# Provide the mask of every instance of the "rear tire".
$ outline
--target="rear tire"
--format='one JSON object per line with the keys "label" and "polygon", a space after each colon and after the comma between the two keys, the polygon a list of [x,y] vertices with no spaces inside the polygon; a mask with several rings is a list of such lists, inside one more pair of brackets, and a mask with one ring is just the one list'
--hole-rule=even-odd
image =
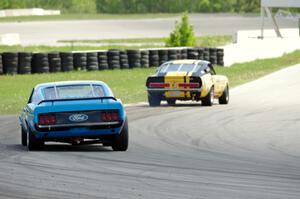
{"label": "rear tire", "polygon": [[27,146],[27,132],[23,129],[25,128],[21,127],[21,143],[23,146]]}
{"label": "rear tire", "polygon": [[159,94],[155,93],[148,93],[148,98],[149,106],[151,107],[155,107],[160,106],[161,102],[161,98]]}
{"label": "rear tire", "polygon": [[27,146],[29,151],[38,150],[42,149],[44,146],[44,141],[41,140],[36,138],[32,133],[28,132],[27,135]]}
{"label": "rear tire", "polygon": [[207,95],[207,96],[202,99],[202,105],[205,106],[212,106],[214,102],[214,87],[212,87],[208,94]]}
{"label": "rear tire", "polygon": [[128,136],[129,138],[128,131],[128,122],[126,118],[125,123],[120,133],[121,134],[116,135],[113,140],[112,147],[113,150],[116,151],[126,151],[128,148]]}
{"label": "rear tire", "polygon": [[228,104],[229,102],[229,87],[228,84],[223,92],[222,96],[219,98],[219,104]]}
{"label": "rear tire", "polygon": [[176,99],[168,99],[167,102],[169,106],[174,106],[176,103]]}

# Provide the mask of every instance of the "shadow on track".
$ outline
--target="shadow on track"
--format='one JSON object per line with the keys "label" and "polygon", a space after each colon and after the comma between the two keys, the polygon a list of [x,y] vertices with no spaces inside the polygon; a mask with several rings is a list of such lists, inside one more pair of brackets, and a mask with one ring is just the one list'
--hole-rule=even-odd
{"label": "shadow on track", "polygon": [[[58,144],[48,143],[50,144],[45,144],[45,145],[42,149],[38,150],[36,150],[34,151],[41,152],[113,152],[113,150],[109,147],[105,147],[101,145],[79,145],[75,146],[66,144]],[[19,151],[17,152],[24,151],[28,151],[27,147],[17,144],[12,144],[14,145],[7,145],[6,148],[7,151]]]}

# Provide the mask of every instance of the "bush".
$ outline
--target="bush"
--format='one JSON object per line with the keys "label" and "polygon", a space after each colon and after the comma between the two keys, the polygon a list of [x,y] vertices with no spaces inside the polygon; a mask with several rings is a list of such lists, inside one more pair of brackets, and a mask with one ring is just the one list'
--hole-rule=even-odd
{"label": "bush", "polygon": [[196,42],[196,39],[193,28],[190,24],[188,15],[186,13],[182,16],[181,21],[179,24],[176,20],[175,27],[175,29],[170,33],[170,37],[166,40],[166,46],[170,47],[187,46],[194,46]]}

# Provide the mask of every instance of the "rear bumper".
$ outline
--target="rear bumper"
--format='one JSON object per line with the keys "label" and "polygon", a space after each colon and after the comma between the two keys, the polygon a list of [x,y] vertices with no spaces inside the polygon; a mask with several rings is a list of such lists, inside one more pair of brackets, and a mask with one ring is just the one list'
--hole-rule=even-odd
{"label": "rear bumper", "polygon": [[202,88],[184,88],[180,89],[164,88],[147,88],[147,91],[150,92],[166,92],[170,91],[185,92],[201,92],[202,90]]}
{"label": "rear bumper", "polygon": [[109,125],[103,126],[84,126],[80,127],[72,126],[73,127],[67,126],[58,126],[50,128],[40,128],[36,126],[34,131],[32,131],[36,138],[40,139],[49,140],[61,139],[76,138],[100,138],[101,136],[118,134],[121,132],[123,125],[124,121],[123,123]]}

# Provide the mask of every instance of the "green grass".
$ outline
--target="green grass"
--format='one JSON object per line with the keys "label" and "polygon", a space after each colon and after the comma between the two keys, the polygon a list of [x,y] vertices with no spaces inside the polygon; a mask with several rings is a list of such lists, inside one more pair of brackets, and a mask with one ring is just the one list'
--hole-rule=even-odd
{"label": "green grass", "polygon": [[16,45],[12,46],[0,45],[0,52],[22,52],[20,51],[29,52],[51,52],[55,51],[62,52],[81,51],[98,50],[118,49],[135,49],[146,48],[150,48],[154,47],[149,45],[135,46],[131,46],[115,45],[95,46],[88,46],[90,45],[84,46],[79,46],[73,45],[75,46],[70,45],[62,46],[44,46],[40,45],[34,46],[24,46]]}
{"label": "green grass", "polygon": [[[0,45],[0,52],[17,52],[21,51],[32,52],[45,52],[58,51],[63,52],[76,51],[97,50],[120,49],[132,49],[149,48],[153,48],[164,47],[164,44],[165,38],[139,38],[135,39],[120,39],[98,40],[80,40],[60,41],[65,43],[67,42],[66,46],[24,46],[16,45],[12,46]],[[232,42],[232,36],[204,36],[199,38],[198,36],[196,46],[209,47],[215,47],[224,45]],[[103,43],[108,44],[101,46],[92,46],[88,43]],[[125,43],[130,44],[142,43],[143,45],[139,46],[135,46],[121,45]],[[153,43],[161,43],[162,41],[162,46],[153,45]],[[76,43],[87,43],[83,46],[76,45]],[[69,42],[73,42],[73,44]]]}
{"label": "green grass", "polygon": [[300,50],[299,50],[292,53],[286,54],[281,57],[277,58],[258,60],[250,62],[238,64],[235,64],[228,68],[220,67],[216,67],[216,71],[217,73],[226,75],[229,79],[231,87],[234,87],[242,84],[256,79],[271,73],[278,70],[285,68],[292,65],[299,64],[300,62]]}
{"label": "green grass", "polygon": [[150,14],[66,14],[50,16],[24,16],[10,17],[0,18],[0,23],[3,22],[20,22],[41,21],[53,21],[72,20],[94,20],[115,19],[144,19],[163,18],[167,18],[180,16],[180,14],[164,13],[152,14],[148,13]]}
{"label": "green grass", "polygon": [[[154,47],[158,47],[155,45],[151,46],[151,44],[156,43],[161,43],[161,47],[165,47],[165,42],[167,38],[133,38],[129,39],[110,39],[90,40],[62,40],[57,42],[73,44],[79,43],[83,43],[90,44],[88,43],[98,44],[96,43],[103,44],[118,44],[120,45],[125,43],[128,44],[135,44],[139,43],[146,44],[146,46]],[[210,47],[215,47],[224,45],[230,43],[232,43],[232,37],[223,35],[221,36],[207,36],[197,37],[195,46]]]}
{"label": "green grass", "polygon": [[[118,98],[121,98],[124,103],[133,103],[142,101],[146,101],[145,83],[146,77],[154,72],[155,68],[124,70],[119,70],[97,71],[93,72],[77,71],[65,73],[47,74],[21,75],[17,75],[13,76],[7,75],[0,76],[0,114],[14,114],[19,113],[26,103],[28,97],[33,86],[39,83],[46,82],[66,80],[101,80],[108,83]],[[300,50],[293,53],[285,55],[282,57],[273,59],[259,60],[242,64],[236,64],[229,68],[217,67],[216,68],[217,73],[226,75],[229,79],[232,87],[248,82],[285,67],[299,63],[300,63]]]}

